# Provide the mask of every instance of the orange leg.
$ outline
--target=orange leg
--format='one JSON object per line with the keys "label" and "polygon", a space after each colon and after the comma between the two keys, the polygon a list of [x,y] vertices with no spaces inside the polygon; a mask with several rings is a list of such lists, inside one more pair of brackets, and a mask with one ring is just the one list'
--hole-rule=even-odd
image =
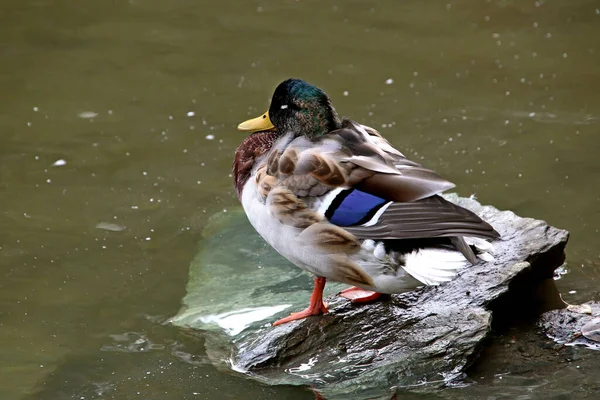
{"label": "orange leg", "polygon": [[382,294],[377,292],[367,290],[356,287],[351,287],[342,291],[338,295],[347,299],[351,300],[352,303],[367,303],[375,300],[379,298]]}
{"label": "orange leg", "polygon": [[312,391],[315,396],[315,399],[313,400],[326,400],[313,388],[311,388]]}
{"label": "orange leg", "polygon": [[327,307],[322,298],[324,288],[326,283],[326,278],[322,277],[314,277],[314,286],[312,294],[310,300],[309,307],[302,311],[294,313],[287,317],[279,320],[273,323],[273,326],[279,325],[288,322],[305,318],[314,315],[318,315],[329,312],[328,311]]}

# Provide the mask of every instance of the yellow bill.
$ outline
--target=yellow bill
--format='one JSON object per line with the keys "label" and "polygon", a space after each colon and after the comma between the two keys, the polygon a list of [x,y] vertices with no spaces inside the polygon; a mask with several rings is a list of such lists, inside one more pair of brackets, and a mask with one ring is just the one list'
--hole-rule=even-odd
{"label": "yellow bill", "polygon": [[242,131],[251,132],[270,130],[275,129],[275,128],[270,119],[268,111],[262,115],[256,118],[251,119],[243,122],[238,125],[238,130]]}

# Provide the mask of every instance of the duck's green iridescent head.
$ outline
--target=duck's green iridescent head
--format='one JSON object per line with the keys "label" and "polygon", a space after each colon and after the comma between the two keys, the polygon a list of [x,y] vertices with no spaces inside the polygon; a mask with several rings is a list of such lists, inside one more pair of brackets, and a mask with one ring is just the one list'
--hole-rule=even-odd
{"label": "duck's green iridescent head", "polygon": [[280,135],[293,131],[297,136],[302,135],[312,138],[320,136],[341,127],[341,122],[327,95],[319,88],[299,79],[288,79],[280,84],[275,91],[268,111],[260,117],[243,122],[238,126],[239,130],[252,132],[261,130],[276,129]]}

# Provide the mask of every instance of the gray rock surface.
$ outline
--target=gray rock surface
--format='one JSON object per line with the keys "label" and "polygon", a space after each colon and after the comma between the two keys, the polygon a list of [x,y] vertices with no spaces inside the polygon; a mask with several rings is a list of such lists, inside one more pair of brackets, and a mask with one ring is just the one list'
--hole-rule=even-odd
{"label": "gray rock surface", "polygon": [[[495,242],[495,261],[471,266],[451,282],[435,287],[427,287],[370,304],[356,306],[339,297],[328,297],[330,313],[275,327],[270,325],[274,320],[306,306],[310,294],[311,278],[273,253],[252,230],[242,215],[229,213],[230,217],[206,233],[204,243],[190,270],[190,282],[182,310],[171,322],[203,333],[209,356],[218,367],[246,373],[253,378],[269,384],[310,385],[327,399],[388,399],[398,390],[427,391],[447,384],[461,377],[464,371],[475,359],[490,329],[493,311],[515,306],[522,295],[553,275],[554,270],[563,263],[568,232],[551,227],[542,221],[519,217],[509,211],[500,211],[490,206],[481,206],[477,201],[449,195],[448,199],[475,212],[497,229],[503,238]],[[331,294],[345,286],[328,284]]]}
{"label": "gray rock surface", "polygon": [[541,329],[543,333],[560,344],[583,346],[594,349],[600,350],[600,303],[596,302],[588,302],[581,305],[574,306],[570,306],[564,309],[548,311],[541,316],[537,323],[537,327]]}

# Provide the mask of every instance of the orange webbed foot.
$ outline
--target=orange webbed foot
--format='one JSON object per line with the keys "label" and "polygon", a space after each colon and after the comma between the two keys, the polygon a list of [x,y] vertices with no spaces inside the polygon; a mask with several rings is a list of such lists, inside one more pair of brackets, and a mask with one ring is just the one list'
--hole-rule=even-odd
{"label": "orange webbed foot", "polygon": [[382,294],[378,292],[371,291],[356,287],[351,287],[342,291],[338,295],[345,298],[349,300],[353,303],[366,303],[371,302],[376,300],[382,296]]}
{"label": "orange webbed foot", "polygon": [[306,318],[306,317],[328,313],[327,304],[322,301],[322,295],[326,282],[326,278],[320,277],[314,277],[314,286],[310,301],[309,307],[302,311],[293,313],[289,316],[273,322],[273,326],[280,325],[289,322]]}

